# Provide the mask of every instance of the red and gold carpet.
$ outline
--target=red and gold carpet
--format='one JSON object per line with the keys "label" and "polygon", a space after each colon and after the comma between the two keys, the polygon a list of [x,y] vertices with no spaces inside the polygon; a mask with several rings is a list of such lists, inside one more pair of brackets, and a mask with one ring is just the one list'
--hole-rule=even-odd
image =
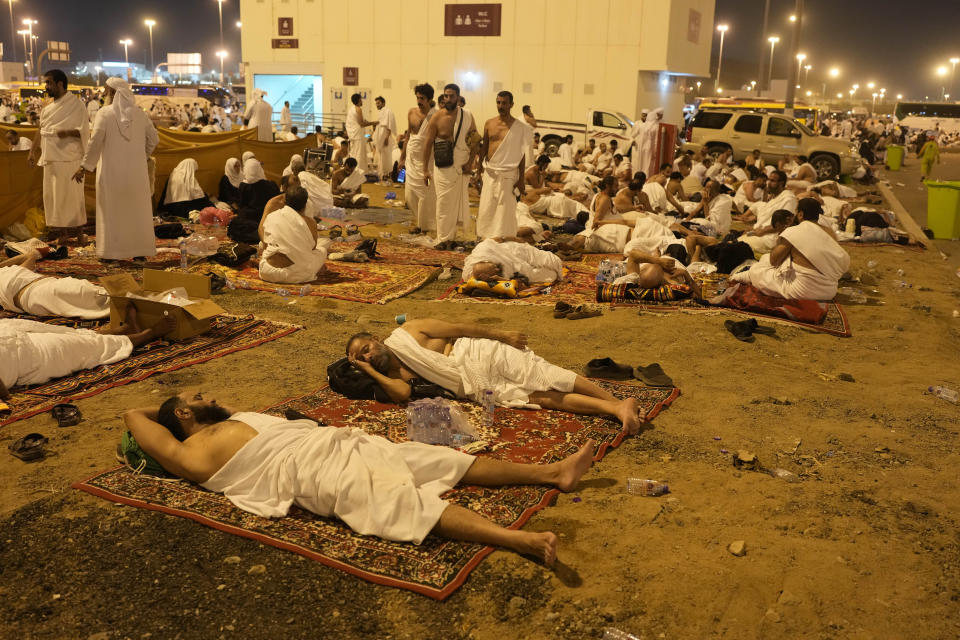
{"label": "red and gold carpet", "polygon": [[[337,520],[320,517],[294,507],[286,518],[269,519],[241,511],[220,494],[211,493],[190,483],[165,481],[132,473],[123,466],[75,483],[73,487],[113,501],[193,519],[203,524],[297,553],[375,583],[407,589],[440,600],[452,594],[494,548],[428,536],[421,545],[391,542],[370,536],[357,535]],[[624,437],[619,424],[602,418],[578,416],[554,411],[528,411],[497,408],[495,427],[481,431],[481,436],[493,445],[483,456],[516,462],[549,463],[566,457],[591,438],[598,444],[595,460],[600,460],[610,448],[618,446]],[[349,400],[327,389],[289,400],[266,411],[280,416],[286,408],[293,408],[334,427],[351,426],[397,441],[406,441],[405,411],[396,406]],[[558,491],[544,486],[514,486],[499,488],[461,486],[446,494],[446,499],[475,511],[502,526],[518,529],[536,512],[548,506]],[[636,397],[648,421],[677,397],[680,390],[601,382],[602,386],[619,395]],[[480,406],[461,402],[461,408],[473,415],[475,424],[480,423]]]}
{"label": "red and gold carpet", "polygon": [[[310,295],[371,304],[383,304],[412,292],[429,282],[441,270],[437,267],[414,264],[396,264],[383,261],[373,261],[365,263],[344,263],[329,261],[325,272],[315,281],[311,283]],[[224,276],[239,288],[270,292],[275,292],[280,289],[295,290],[303,285],[280,285],[260,280],[257,267],[249,264],[239,270],[212,263],[205,262],[190,268],[195,272],[202,273],[213,272]]]}
{"label": "red and gold carpet", "polygon": [[[220,357],[238,351],[251,348],[295,332],[299,326],[256,318],[252,316],[243,317],[220,315],[214,321],[214,326],[208,333],[180,342],[154,341],[139,348],[128,358],[116,363],[78,372],[70,376],[32,387],[12,388],[9,404],[13,412],[8,416],[0,418],[0,426],[50,410],[54,405],[96,395],[110,388],[141,380],[155,374],[174,370]],[[56,319],[55,323],[88,328],[95,324]],[[4,317],[14,317],[4,311]]]}

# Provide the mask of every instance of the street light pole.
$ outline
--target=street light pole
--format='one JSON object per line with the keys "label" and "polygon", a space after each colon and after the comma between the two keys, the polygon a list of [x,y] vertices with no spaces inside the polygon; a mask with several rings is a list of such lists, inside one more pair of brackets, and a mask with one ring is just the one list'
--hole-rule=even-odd
{"label": "street light pole", "polygon": [[764,91],[763,82],[767,74],[764,73],[764,53],[763,37],[766,36],[768,29],[770,6],[770,0],[765,0],[765,5],[763,17],[763,24],[761,34],[761,42],[760,53],[758,57],[758,73],[757,77],[760,84],[760,92]]}
{"label": "street light pole", "polygon": [[9,9],[11,30],[11,48],[13,56],[12,61],[16,62],[15,41],[15,30],[13,12],[12,3],[13,5],[13,0],[8,0],[9,5]]}
{"label": "street light pole", "polygon": [[155,76],[154,52],[153,43],[152,30],[156,23],[153,19],[147,19],[143,22],[148,28],[149,32],[150,52],[151,74],[151,81]]}
{"label": "street light pole", "polygon": [[769,71],[767,85],[768,90],[771,89],[772,85],[773,65],[775,44],[780,41],[778,36],[772,36],[767,39],[770,43],[770,52]]}
{"label": "street light pole", "polygon": [[[800,43],[804,5],[804,0],[796,0],[795,13],[790,17],[794,27],[790,39],[791,51],[785,99],[785,114],[789,117],[793,117],[797,85],[799,84],[800,68],[807,55],[798,53]],[[794,60],[799,61],[794,64]]]}
{"label": "street light pole", "polygon": [[218,4],[219,23],[220,41],[220,51],[223,51],[223,30],[222,9],[222,5],[224,0],[217,0]]}
{"label": "street light pole", "polygon": [[224,60],[228,53],[224,50],[216,51],[216,55],[220,58],[220,86],[222,87],[224,83]]}
{"label": "street light pole", "polygon": [[720,77],[722,65],[722,60],[725,34],[729,27],[725,24],[717,25],[717,29],[720,33],[720,45],[719,49],[717,75],[715,82],[715,91],[720,85]]}
{"label": "street light pole", "polygon": [[27,53],[27,42],[26,40],[28,32],[25,28],[16,32],[21,35],[23,40],[24,54],[25,60],[24,65],[28,68],[29,72],[33,72],[30,68]]}
{"label": "street light pole", "polygon": [[119,43],[123,45],[124,48],[125,64],[129,69],[128,50],[128,46],[133,44],[132,40],[128,38],[119,41]]}
{"label": "street light pole", "polygon": [[953,93],[955,88],[955,75],[957,64],[960,63],[960,57],[951,57],[949,60],[952,66],[951,73],[951,83],[950,85],[951,89],[951,93]]}

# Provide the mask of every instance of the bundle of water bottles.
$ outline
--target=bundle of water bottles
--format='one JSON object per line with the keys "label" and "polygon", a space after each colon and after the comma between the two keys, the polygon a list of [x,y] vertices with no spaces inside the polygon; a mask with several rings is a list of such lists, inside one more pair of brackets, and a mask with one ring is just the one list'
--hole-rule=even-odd
{"label": "bundle of water bottles", "polygon": [[597,282],[611,283],[616,279],[622,276],[626,275],[626,261],[612,261],[606,258],[600,262],[596,278]]}
{"label": "bundle of water bottles", "polygon": [[478,433],[464,412],[456,405],[440,397],[420,399],[409,403],[406,410],[407,420],[407,435],[410,440],[424,443],[460,447],[464,446],[478,439]]}

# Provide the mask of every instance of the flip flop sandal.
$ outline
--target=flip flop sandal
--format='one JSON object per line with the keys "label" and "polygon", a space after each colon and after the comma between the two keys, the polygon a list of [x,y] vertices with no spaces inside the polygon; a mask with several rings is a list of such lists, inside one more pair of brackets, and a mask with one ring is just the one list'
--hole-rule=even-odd
{"label": "flip flop sandal", "polygon": [[746,321],[750,323],[750,328],[752,333],[757,334],[772,336],[776,335],[776,328],[767,326],[762,326],[757,323],[756,319],[752,318]]}
{"label": "flip flop sandal", "polygon": [[554,318],[560,319],[568,317],[566,316],[573,311],[573,307],[567,302],[560,301],[556,303],[553,314]]}
{"label": "flip flop sandal", "polygon": [[598,309],[592,309],[586,308],[582,305],[578,305],[573,311],[566,316],[566,318],[572,320],[596,317],[602,315],[602,311]]}
{"label": "flip flop sandal", "polygon": [[617,363],[610,358],[603,358],[590,360],[585,366],[584,371],[587,377],[591,377],[615,380],[632,380],[634,376],[632,367]]}
{"label": "flip flop sandal", "polygon": [[0,418],[5,418],[12,414],[12,410],[11,406],[4,401],[0,399]]}
{"label": "flip flop sandal", "polygon": [[58,423],[58,427],[65,427],[74,426],[82,421],[82,414],[75,405],[63,403],[55,405],[51,410],[51,414]]}
{"label": "flip flop sandal", "polygon": [[754,342],[754,337],[748,321],[736,322],[732,320],[725,320],[724,325],[729,332],[740,341],[750,343]]}
{"label": "flip flop sandal", "polygon": [[659,363],[653,363],[645,367],[641,366],[637,366],[634,370],[635,377],[643,382],[648,386],[655,387],[673,387],[674,384],[671,378],[667,376]]}
{"label": "flip flop sandal", "polygon": [[45,449],[48,439],[41,434],[37,433],[30,433],[9,445],[9,450],[12,455],[24,461],[29,462],[41,459],[45,456]]}
{"label": "flip flop sandal", "polygon": [[343,236],[343,228],[339,225],[335,225],[329,228],[329,238],[337,238]]}
{"label": "flip flop sandal", "polygon": [[204,274],[206,276],[210,279],[211,293],[215,294],[220,292],[226,287],[226,277],[211,271]]}
{"label": "flip flop sandal", "polygon": [[359,233],[359,229],[357,225],[352,224],[346,227],[345,232],[347,236],[351,236]]}

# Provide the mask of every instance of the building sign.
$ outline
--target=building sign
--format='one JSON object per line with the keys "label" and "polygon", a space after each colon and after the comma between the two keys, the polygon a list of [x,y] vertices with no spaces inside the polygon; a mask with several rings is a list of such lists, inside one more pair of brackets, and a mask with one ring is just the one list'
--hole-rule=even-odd
{"label": "building sign", "polygon": [[[47,46],[48,56],[48,60],[53,61],[70,61],[70,48],[68,42],[54,41],[48,41]],[[2,48],[0,48],[0,57],[2,57]]]}
{"label": "building sign", "polygon": [[689,13],[688,24],[688,29],[687,40],[694,44],[698,44],[700,39],[701,19],[701,12],[691,9]]}
{"label": "building sign", "polygon": [[343,84],[346,86],[357,86],[359,82],[359,71],[358,67],[343,67]]}
{"label": "building sign", "polygon": [[272,40],[272,49],[294,49],[298,48],[298,38],[276,38]]}
{"label": "building sign", "polygon": [[202,73],[202,57],[200,53],[167,53],[167,72],[173,75],[197,75]]}
{"label": "building sign", "polygon": [[293,36],[293,19],[288,17],[282,17],[278,19],[278,36]]}
{"label": "building sign", "polygon": [[501,36],[501,4],[445,4],[445,36]]}

